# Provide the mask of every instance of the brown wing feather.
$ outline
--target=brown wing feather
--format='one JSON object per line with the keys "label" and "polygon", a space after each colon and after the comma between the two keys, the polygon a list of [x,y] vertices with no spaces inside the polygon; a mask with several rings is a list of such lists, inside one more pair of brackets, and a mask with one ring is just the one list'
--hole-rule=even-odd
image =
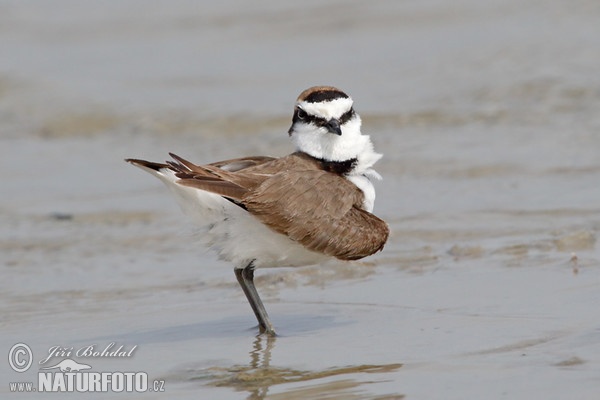
{"label": "brown wing feather", "polygon": [[[206,165],[197,165],[173,153],[169,153],[175,161],[167,161],[169,168],[173,170],[179,179],[178,183],[182,185],[192,187],[210,192],[236,200],[240,200],[247,192],[249,187],[255,186],[259,182],[255,179],[251,179],[251,175],[236,173],[236,171],[243,171],[243,169],[261,164],[272,160],[272,158],[259,156],[235,159],[222,161]],[[221,169],[220,166],[231,166],[230,170]]]}
{"label": "brown wing feather", "polygon": [[[236,172],[250,167],[254,167],[277,159],[272,157],[262,156],[252,156],[239,158],[220,161],[201,166],[195,164],[173,153],[168,154],[181,165],[190,171],[194,171],[202,173],[204,169],[212,167],[218,168],[230,172]],[[170,164],[174,164],[171,161]]]}
{"label": "brown wing feather", "polygon": [[[242,188],[250,188],[255,186],[261,182],[265,177],[250,173],[244,173],[246,169],[257,165],[259,159],[264,163],[268,163],[268,157],[249,157],[247,160],[242,158],[218,163],[203,165],[196,165],[172,153],[169,154],[178,162],[168,162],[170,168],[176,172],[176,176],[182,179],[209,180],[217,180],[231,183]],[[232,171],[220,168],[217,164],[229,163],[223,165],[229,165],[234,162],[238,164],[235,167],[240,169]],[[247,164],[246,168],[238,168],[242,164]],[[187,186],[197,186],[188,181]]]}
{"label": "brown wing feather", "polygon": [[363,198],[362,192],[354,185],[343,177],[323,171],[286,171],[272,176],[246,195],[242,200],[248,210],[273,229],[299,242],[309,249],[346,260],[359,259],[381,250],[387,239],[390,230],[385,222],[360,208]]}
{"label": "brown wing feather", "polygon": [[136,165],[148,168],[154,170],[158,171],[161,169],[170,167],[167,164],[152,162],[144,160],[139,159],[127,158],[129,159],[125,159],[125,161],[130,163]]}
{"label": "brown wing feather", "polygon": [[236,172],[248,168],[257,166],[271,161],[276,160],[276,158],[265,156],[249,156],[251,157],[246,157],[227,160],[216,162],[209,164],[209,165],[223,169],[232,172]]}
{"label": "brown wing feather", "polygon": [[230,182],[218,180],[214,180],[194,177],[194,178],[181,179],[177,182],[182,185],[199,189],[220,195],[235,200],[241,200],[247,192],[247,189]]}

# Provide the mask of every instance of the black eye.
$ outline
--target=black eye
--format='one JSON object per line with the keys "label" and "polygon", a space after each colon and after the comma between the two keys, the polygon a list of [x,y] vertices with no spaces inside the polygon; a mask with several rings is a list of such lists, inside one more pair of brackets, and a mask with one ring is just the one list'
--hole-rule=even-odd
{"label": "black eye", "polygon": [[297,114],[297,115],[300,120],[304,120],[307,116],[307,113],[303,110],[299,108],[298,107]]}

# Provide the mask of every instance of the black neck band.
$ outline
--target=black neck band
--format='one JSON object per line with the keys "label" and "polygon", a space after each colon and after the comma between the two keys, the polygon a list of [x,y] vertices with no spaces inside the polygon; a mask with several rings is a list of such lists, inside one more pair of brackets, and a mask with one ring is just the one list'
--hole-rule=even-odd
{"label": "black neck band", "polygon": [[329,161],[322,159],[316,159],[322,164],[323,170],[341,175],[345,175],[352,171],[355,167],[358,161],[356,157],[348,160],[342,161]]}

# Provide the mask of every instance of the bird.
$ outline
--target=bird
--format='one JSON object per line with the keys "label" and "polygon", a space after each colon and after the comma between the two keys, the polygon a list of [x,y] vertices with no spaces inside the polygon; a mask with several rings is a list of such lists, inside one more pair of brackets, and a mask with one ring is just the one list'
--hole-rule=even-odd
{"label": "bird", "polygon": [[302,91],[295,102],[289,136],[296,150],[284,157],[250,156],[198,165],[170,152],[171,160],[161,163],[129,158],[124,160],[159,178],[175,196],[187,217],[200,227],[204,244],[216,252],[220,259],[233,263],[235,275],[258,321],[259,334],[277,335],[254,283],[254,273],[257,268],[314,265],[331,259],[358,260],[382,250],[388,239],[390,230],[386,222],[373,214],[375,191],[372,181],[383,179],[372,167],[383,155],[375,152],[370,136],[361,133],[361,118],[354,108],[353,98],[334,86],[315,86]]}

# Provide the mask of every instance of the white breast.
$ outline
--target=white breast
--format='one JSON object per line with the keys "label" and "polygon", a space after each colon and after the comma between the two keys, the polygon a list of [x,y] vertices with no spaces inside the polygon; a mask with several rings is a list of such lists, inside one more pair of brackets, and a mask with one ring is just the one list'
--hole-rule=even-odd
{"label": "white breast", "polygon": [[374,187],[369,178],[364,175],[352,175],[345,177],[349,180],[359,188],[363,192],[364,196],[363,205],[363,209],[369,212],[373,211],[375,199],[376,195]]}

